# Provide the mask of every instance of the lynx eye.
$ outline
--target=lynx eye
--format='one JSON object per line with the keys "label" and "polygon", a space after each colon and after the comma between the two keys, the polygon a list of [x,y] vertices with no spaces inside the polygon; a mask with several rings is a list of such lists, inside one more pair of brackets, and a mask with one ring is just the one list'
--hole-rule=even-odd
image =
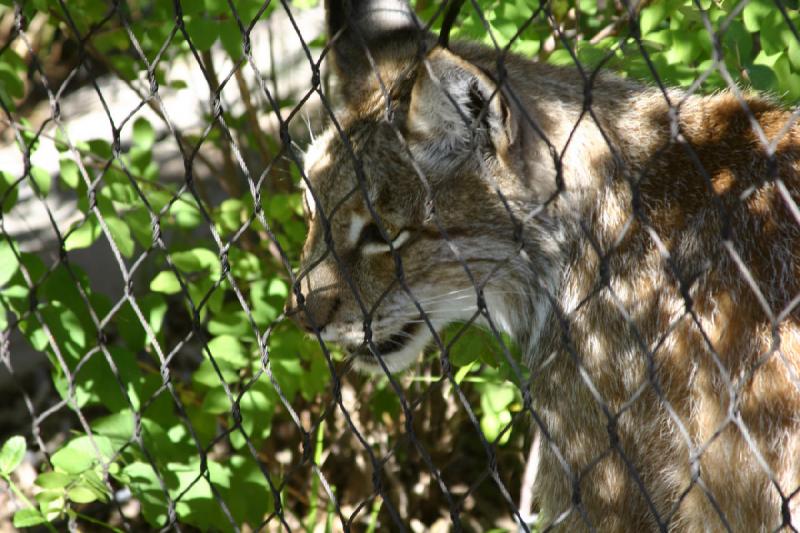
{"label": "lynx eye", "polygon": [[[379,229],[376,224],[370,223],[365,226],[362,231],[358,241],[358,245],[364,254],[371,255],[390,252],[391,248],[382,236]],[[391,244],[394,249],[398,249],[409,240],[410,234],[409,230],[402,230],[392,239]]]}

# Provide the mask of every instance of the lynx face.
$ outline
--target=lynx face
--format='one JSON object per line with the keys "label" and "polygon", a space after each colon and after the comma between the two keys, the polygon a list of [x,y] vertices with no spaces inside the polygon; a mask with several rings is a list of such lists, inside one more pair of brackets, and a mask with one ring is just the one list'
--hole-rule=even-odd
{"label": "lynx face", "polygon": [[[355,356],[357,365],[364,370],[381,372],[381,366],[373,351],[378,353],[389,371],[405,369],[433,339],[433,334],[452,321],[468,321],[477,315],[479,287],[492,317],[502,327],[512,330],[523,315],[529,314],[525,302],[506,297],[526,277],[530,262],[523,259],[509,210],[502,204],[493,185],[509,172],[486,132],[472,137],[460,116],[423,106],[415,100],[427,87],[421,86],[417,72],[409,73],[413,82],[405,94],[397,91],[394,105],[395,120],[387,121],[381,100],[376,100],[374,109],[347,109],[341,119],[342,137],[333,127],[310,147],[305,158],[305,171],[308,178],[305,200],[310,231],[304,249],[298,285],[304,301],[304,311],[294,299],[295,317],[307,331],[319,330],[322,340],[341,343]],[[438,149],[437,142],[450,144],[451,151],[445,159],[425,152]],[[442,133],[431,120],[449,120],[452,127],[466,130]],[[367,341],[367,327],[371,333],[372,351]],[[466,84],[453,90],[470,90]],[[461,112],[476,113],[465,107]]]}
{"label": "lynx face", "polygon": [[[543,216],[535,225],[519,222],[547,188],[531,186],[519,154],[519,125],[509,101],[487,71],[456,54],[433,45],[429,34],[422,32],[405,5],[380,5],[341,20],[339,11],[329,12],[330,34],[337,36],[332,47],[345,108],[337,117],[338,123],[310,147],[304,161],[308,181],[305,194],[310,230],[304,250],[298,288],[302,304],[295,294],[290,313],[308,331],[319,330],[321,339],[340,343],[350,350],[362,370],[381,371],[379,355],[389,372],[406,368],[445,325],[455,321],[482,321],[487,313],[496,327],[529,340],[541,325],[540,291],[551,286],[557,254]],[[537,272],[535,287],[531,288],[531,272]]]}

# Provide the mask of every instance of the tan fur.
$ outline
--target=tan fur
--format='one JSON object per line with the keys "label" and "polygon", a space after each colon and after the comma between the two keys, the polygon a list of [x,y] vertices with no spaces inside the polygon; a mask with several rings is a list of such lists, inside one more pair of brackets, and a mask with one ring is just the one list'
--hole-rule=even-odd
{"label": "tan fur", "polygon": [[[332,132],[315,146],[306,170],[319,204],[311,221],[299,286],[306,303],[293,311],[304,326],[355,350],[364,337],[364,311],[371,317],[372,337],[376,345],[420,318],[417,299],[434,329],[476,315],[478,298],[463,263],[485,295],[494,322],[516,336],[525,349],[532,372],[533,407],[546,430],[536,491],[544,523],[559,530],[648,531],[661,527],[676,531],[767,531],[800,524],[800,404],[800,308],[793,300],[800,292],[800,126],[787,126],[790,114],[768,99],[746,92],[743,105],[732,91],[710,96],[688,96],[675,89],[668,94],[678,121],[671,125],[668,98],[657,89],[602,73],[592,84],[591,113],[584,113],[584,83],[574,69],[559,69],[506,55],[504,76],[496,71],[497,53],[472,44],[458,44],[450,51],[433,48],[422,62],[406,40],[371,47],[393,112],[387,120],[385,95],[370,69],[360,77],[341,72],[345,106],[338,119],[351,147]],[[352,243],[352,214],[371,218],[370,208],[376,212],[389,238],[406,229],[413,235],[393,253],[363,254]],[[441,89],[457,91],[462,78],[495,95],[484,106],[484,119],[465,124]],[[380,354],[389,371],[405,368],[433,334],[421,323],[409,345]],[[751,115],[776,150],[772,162],[751,120]],[[563,154],[560,193],[550,149]],[[361,349],[361,365],[376,370],[378,360]],[[326,243],[324,219],[330,220],[332,251]],[[363,162],[360,182],[353,155]],[[469,132],[484,128],[476,140]]]}

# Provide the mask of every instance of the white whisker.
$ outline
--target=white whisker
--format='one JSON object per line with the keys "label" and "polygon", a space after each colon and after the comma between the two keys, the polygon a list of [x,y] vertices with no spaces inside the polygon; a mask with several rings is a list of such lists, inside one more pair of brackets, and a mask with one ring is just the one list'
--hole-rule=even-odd
{"label": "white whisker", "polygon": [[468,288],[459,289],[440,294],[425,298],[415,298],[420,303],[427,303],[444,300],[456,297],[462,297],[460,296],[453,296],[470,290],[473,294],[476,294],[473,287],[466,287]]}
{"label": "white whisker", "polygon": [[308,132],[311,143],[315,143],[316,139],[315,135],[314,135],[310,120],[307,110],[304,109],[303,116]]}

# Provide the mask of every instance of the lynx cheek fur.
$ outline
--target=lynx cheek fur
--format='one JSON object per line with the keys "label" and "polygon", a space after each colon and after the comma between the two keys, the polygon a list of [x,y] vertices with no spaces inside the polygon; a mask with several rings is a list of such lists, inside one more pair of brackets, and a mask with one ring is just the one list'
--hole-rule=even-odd
{"label": "lynx cheek fur", "polygon": [[[344,109],[334,126],[310,147],[307,157],[309,230],[293,315],[307,329],[350,348],[362,369],[381,371],[378,360],[363,346],[365,312],[371,316],[371,338],[391,372],[406,368],[433,338],[405,284],[436,328],[471,317],[478,305],[475,283],[482,289],[492,320],[519,339],[532,373],[533,406],[546,430],[536,491],[544,522],[560,530],[639,531],[768,531],[800,525],[800,219],[800,126],[790,124],[790,114],[762,96],[746,94],[746,111],[732,93],[690,97],[676,90],[669,93],[602,73],[592,82],[590,114],[584,112],[584,84],[575,69],[559,69],[508,55],[498,73],[496,52],[468,43],[439,48],[401,2],[331,2],[329,27]],[[771,159],[749,117],[753,117],[776,150]],[[395,259],[400,256],[404,281],[399,282]],[[468,264],[474,283],[465,273],[461,260]]]}

